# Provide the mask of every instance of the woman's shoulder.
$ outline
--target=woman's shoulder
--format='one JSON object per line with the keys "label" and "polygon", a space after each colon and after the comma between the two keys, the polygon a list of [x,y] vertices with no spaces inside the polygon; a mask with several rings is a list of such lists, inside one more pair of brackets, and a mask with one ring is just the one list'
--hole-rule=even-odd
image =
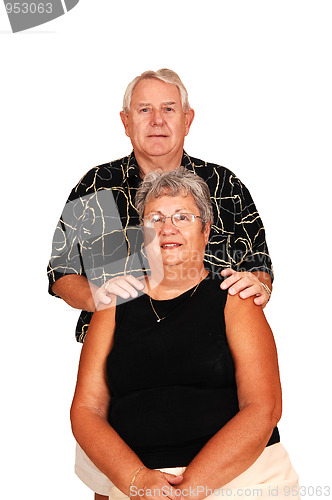
{"label": "woman's shoulder", "polygon": [[207,300],[212,300],[220,302],[221,301],[225,306],[227,298],[228,291],[220,288],[220,286],[224,279],[219,272],[214,272],[210,271],[206,278],[201,282],[200,287],[204,296],[205,296]]}
{"label": "woman's shoulder", "polygon": [[209,271],[209,273],[203,281],[206,285],[206,286],[212,290],[212,289],[216,289],[220,288],[221,283],[226,279],[221,276],[221,270],[219,271]]}

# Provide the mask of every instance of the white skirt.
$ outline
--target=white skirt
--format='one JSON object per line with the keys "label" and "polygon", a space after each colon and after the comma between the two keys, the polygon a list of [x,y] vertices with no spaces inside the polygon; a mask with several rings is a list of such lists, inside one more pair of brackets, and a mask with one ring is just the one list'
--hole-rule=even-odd
{"label": "white skirt", "polygon": [[[298,476],[291,463],[287,452],[281,443],[276,444],[266,447],[259,457],[247,470],[219,489],[213,491],[205,489],[206,498],[215,500],[219,497],[267,499],[288,499],[300,500],[299,489]],[[128,497],[112,484],[106,476],[100,472],[77,444],[75,471],[79,478],[91,489],[95,492],[105,496],[109,496],[109,500],[128,500]],[[161,469],[159,470],[177,475],[181,475],[185,471],[185,467]]]}

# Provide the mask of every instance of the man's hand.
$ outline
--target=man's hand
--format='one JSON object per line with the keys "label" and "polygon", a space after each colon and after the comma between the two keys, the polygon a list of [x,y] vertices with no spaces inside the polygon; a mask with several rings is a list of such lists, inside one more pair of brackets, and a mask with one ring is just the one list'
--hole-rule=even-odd
{"label": "man's hand", "polygon": [[[240,297],[244,299],[255,295],[254,303],[263,307],[264,308],[269,300],[270,296],[257,276],[251,272],[237,272],[229,268],[222,270],[221,275],[226,278],[221,285],[221,289],[225,290],[225,289],[229,288],[229,294],[234,295],[238,293]],[[271,283],[266,283],[270,290],[271,288]]]}
{"label": "man's hand", "polygon": [[144,286],[144,282],[141,281],[143,277],[136,278],[131,275],[123,275],[110,279],[93,293],[96,306],[96,309],[99,303],[107,305],[111,304],[111,298],[108,294],[113,294],[121,297],[125,299],[129,299],[130,297],[135,298],[138,296],[137,290],[143,290]]}

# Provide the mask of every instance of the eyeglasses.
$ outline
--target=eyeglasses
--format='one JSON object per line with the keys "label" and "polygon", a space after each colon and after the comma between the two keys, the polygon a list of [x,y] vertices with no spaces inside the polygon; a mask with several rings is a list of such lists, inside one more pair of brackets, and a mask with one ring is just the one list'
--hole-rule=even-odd
{"label": "eyeglasses", "polygon": [[196,218],[202,219],[201,217],[190,213],[177,212],[169,216],[165,216],[161,214],[150,214],[144,217],[144,226],[147,227],[155,227],[153,228],[161,227],[161,225],[165,223],[166,219],[170,218],[174,226],[179,227],[184,227],[188,226],[194,222]]}

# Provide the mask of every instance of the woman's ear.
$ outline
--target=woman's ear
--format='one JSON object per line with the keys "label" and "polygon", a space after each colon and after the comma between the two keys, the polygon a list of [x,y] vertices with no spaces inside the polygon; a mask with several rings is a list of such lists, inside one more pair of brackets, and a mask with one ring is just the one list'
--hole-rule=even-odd
{"label": "woman's ear", "polygon": [[209,243],[208,242],[211,228],[211,223],[206,223],[205,229],[204,232],[204,236],[205,244]]}

